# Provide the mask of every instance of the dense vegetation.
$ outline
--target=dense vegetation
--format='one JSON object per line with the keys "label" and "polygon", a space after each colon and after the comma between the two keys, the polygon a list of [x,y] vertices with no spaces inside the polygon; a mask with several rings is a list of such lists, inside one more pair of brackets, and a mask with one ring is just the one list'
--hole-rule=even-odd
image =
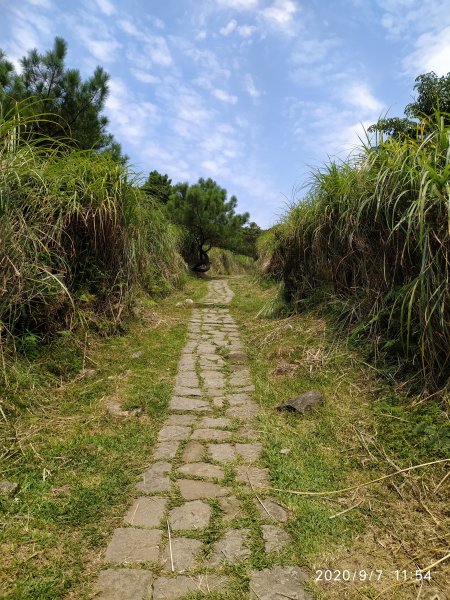
{"label": "dense vegetation", "polygon": [[[388,136],[372,145],[363,145],[343,163],[333,162],[314,173],[311,189],[305,199],[291,209],[282,222],[260,240],[264,269],[283,280],[285,297],[295,310],[324,300],[338,323],[359,340],[372,342],[373,356],[391,357],[402,377],[420,378],[432,390],[446,385],[450,370],[450,292],[449,288],[450,234],[449,222],[450,159],[450,128],[448,115],[442,115],[431,102],[430,109],[436,110],[432,116],[424,114],[414,133]],[[416,104],[423,105],[425,100],[420,95]]]}

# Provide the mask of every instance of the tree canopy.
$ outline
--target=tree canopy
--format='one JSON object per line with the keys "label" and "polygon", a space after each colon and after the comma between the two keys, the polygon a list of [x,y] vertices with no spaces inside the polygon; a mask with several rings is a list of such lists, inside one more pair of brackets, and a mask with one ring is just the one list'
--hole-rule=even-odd
{"label": "tree canopy", "polygon": [[109,75],[99,65],[91,76],[83,82],[79,70],[66,68],[67,43],[61,38],[56,37],[52,49],[42,54],[35,49],[30,51],[21,60],[22,71],[18,73],[0,50],[0,94],[1,110],[4,116],[19,106],[22,113],[33,115],[52,114],[53,118],[39,119],[33,123],[40,135],[57,139],[64,138],[67,143],[73,142],[80,149],[108,150],[115,158],[120,158],[120,147],[106,129],[109,120],[102,113],[108,92]]}
{"label": "tree canopy", "polygon": [[148,195],[162,204],[167,204],[170,198],[172,191],[172,181],[167,174],[163,175],[153,169],[141,189]]}
{"label": "tree canopy", "polygon": [[404,136],[412,136],[416,135],[421,121],[430,117],[437,111],[442,115],[446,124],[450,123],[450,72],[446,75],[440,77],[433,72],[429,72],[418,76],[415,80],[414,90],[418,93],[415,100],[407,105],[404,111],[405,117],[381,118],[377,123],[370,126],[368,130],[372,133],[376,132],[383,133],[391,137],[396,138]]}
{"label": "tree canopy", "polygon": [[235,246],[243,225],[247,222],[249,217],[248,213],[236,214],[237,198],[233,195],[228,201],[226,189],[222,188],[211,178],[206,179],[200,178],[196,184],[179,183],[174,186],[167,207],[168,212],[173,220],[187,229],[192,237],[197,255],[197,259],[194,269],[207,271],[209,267],[209,258],[207,254],[211,247],[218,246],[231,249]]}

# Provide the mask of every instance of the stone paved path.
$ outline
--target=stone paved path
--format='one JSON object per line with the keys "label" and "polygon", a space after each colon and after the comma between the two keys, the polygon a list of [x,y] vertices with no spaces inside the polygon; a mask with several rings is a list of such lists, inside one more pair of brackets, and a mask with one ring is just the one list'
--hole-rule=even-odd
{"label": "stone paved path", "polygon": [[[226,281],[210,281],[204,308],[194,308],[189,326],[189,336],[180,363],[168,419],[160,431],[153,456],[136,487],[137,496],[124,517],[122,526],[115,530],[104,555],[105,568],[98,577],[96,599],[103,600],[176,600],[194,592],[206,597],[212,592],[221,592],[229,599],[246,597],[257,600],[308,600],[312,597],[304,589],[305,573],[296,566],[287,566],[290,538],[283,526],[289,519],[288,511],[265,495],[264,490],[269,484],[268,472],[261,461],[261,445],[258,440],[257,419],[260,407],[253,397],[254,390],[236,325],[225,305],[232,300],[233,294]],[[252,556],[259,556],[264,548],[270,567],[259,570],[252,569]],[[244,592],[237,574],[246,571],[250,583]]]}

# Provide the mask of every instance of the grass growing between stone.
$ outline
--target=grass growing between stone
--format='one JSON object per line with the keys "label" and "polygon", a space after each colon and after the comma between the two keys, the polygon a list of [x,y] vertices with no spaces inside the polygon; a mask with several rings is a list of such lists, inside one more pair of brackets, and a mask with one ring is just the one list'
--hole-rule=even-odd
{"label": "grass growing between stone", "polygon": [[[1,596],[10,600],[54,600],[60,598],[86,599],[92,597],[88,583],[93,581],[101,566],[101,556],[113,529],[119,526],[132,497],[137,495],[134,487],[140,472],[148,466],[154,441],[164,419],[186,333],[190,309],[174,305],[187,296],[196,300],[205,295],[205,281],[190,281],[185,290],[157,303],[144,300],[140,303],[138,318],[128,323],[125,334],[104,340],[92,338],[71,341],[49,350],[32,362],[19,362],[6,366],[9,386],[6,390],[5,404],[19,407],[2,422],[1,441],[2,466],[0,478],[20,483],[15,495],[0,497],[1,516],[0,543],[2,558],[0,581]],[[138,409],[138,415],[119,418],[111,415],[107,407],[117,402],[125,410]],[[65,368],[65,377],[49,368],[49,363],[63,365],[69,360],[71,368]]]}
{"label": "grass growing between stone", "polygon": [[[229,281],[236,295],[230,308],[245,344],[256,389],[255,397],[265,410],[260,418],[260,433],[264,446],[263,457],[269,468],[273,487],[283,490],[327,492],[366,483],[380,476],[417,464],[449,457],[448,438],[448,416],[443,405],[432,400],[417,405],[386,384],[370,366],[362,364],[356,352],[328,337],[325,321],[312,312],[277,320],[256,316],[275,295],[274,288],[241,278]],[[303,496],[273,491],[271,495],[293,512],[288,528],[293,539],[292,549],[297,564],[304,567],[310,575],[314,597],[320,600],[385,598],[391,600],[444,597],[450,578],[449,563],[444,561],[432,571],[431,580],[415,581],[416,571],[446,556],[449,543],[447,511],[448,483],[446,464],[439,464],[391,478],[382,483],[326,496]],[[276,412],[274,406],[312,388],[324,393],[325,405],[304,415]],[[314,582],[317,569],[330,569],[333,581]],[[261,565],[266,560],[261,553]],[[351,581],[343,581],[350,574]]]}

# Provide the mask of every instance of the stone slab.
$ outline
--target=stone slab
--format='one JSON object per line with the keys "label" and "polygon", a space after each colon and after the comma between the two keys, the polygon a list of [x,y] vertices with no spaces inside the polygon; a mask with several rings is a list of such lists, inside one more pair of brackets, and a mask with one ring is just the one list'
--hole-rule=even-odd
{"label": "stone slab", "polygon": [[216,462],[224,463],[229,462],[235,460],[236,456],[236,451],[234,445],[230,443],[224,443],[220,444],[208,444],[208,455],[210,459]]}
{"label": "stone slab", "polygon": [[141,569],[106,569],[100,572],[96,587],[96,592],[95,596],[96,600],[147,600],[151,598],[153,576],[151,572]]}
{"label": "stone slab", "polygon": [[226,563],[231,564],[244,559],[250,555],[250,550],[248,546],[249,542],[249,529],[233,529],[228,531],[214,544],[211,557],[208,563],[211,566],[217,566]]}
{"label": "stone slab", "polygon": [[158,437],[158,441],[168,441],[185,440],[190,436],[191,432],[191,428],[189,427],[177,425],[167,425],[162,427],[159,433]]}
{"label": "stone slab", "polygon": [[164,554],[165,562],[163,569],[169,572],[183,572],[195,568],[196,564],[196,558],[199,554],[203,545],[201,541],[189,538],[181,537],[172,537],[170,544],[168,543]]}
{"label": "stone slab", "polygon": [[251,573],[250,586],[250,592],[249,596],[250,600],[277,600],[281,598],[288,598],[294,600],[312,600],[312,596],[305,590],[303,585],[307,578],[306,574],[299,568],[295,566],[281,567],[278,566],[260,571],[254,571]]}
{"label": "stone slab", "polygon": [[250,397],[248,394],[244,393],[237,393],[233,394],[229,394],[227,397],[228,402],[230,406],[236,406],[246,404],[246,403],[251,401]]}
{"label": "stone slab", "polygon": [[178,471],[184,475],[203,478],[208,479],[223,479],[224,475],[223,469],[218,466],[203,462],[191,462],[193,463],[185,464],[178,468]]}
{"label": "stone slab", "polygon": [[241,507],[240,503],[237,497],[233,496],[223,497],[218,499],[218,501],[222,511],[223,511],[222,516],[223,521],[227,522],[237,518],[241,518],[245,517],[245,514]]}
{"label": "stone slab", "polygon": [[183,452],[182,459],[184,463],[188,463],[201,461],[203,459],[205,451],[205,447],[201,443],[194,441],[189,441],[185,447]]}
{"label": "stone slab", "polygon": [[187,500],[192,500],[204,498],[214,498],[228,495],[230,493],[230,489],[211,482],[192,480],[179,480],[177,481],[182,497]]}
{"label": "stone slab", "polygon": [[126,564],[144,562],[158,562],[162,531],[155,529],[137,529],[131,528],[119,528],[114,531],[113,536],[106,550],[105,557],[105,562],[109,563]]}
{"label": "stone slab", "polygon": [[172,410],[188,412],[210,412],[212,410],[208,401],[199,399],[189,398],[177,396],[172,396],[170,403],[170,409]]}
{"label": "stone slab", "polygon": [[174,390],[175,394],[180,396],[197,397],[201,397],[203,394],[199,387],[195,387],[183,386],[177,385]]}
{"label": "stone slab", "polygon": [[168,499],[159,497],[142,497],[137,498],[124,517],[125,522],[130,525],[150,528],[154,528],[159,526],[165,513],[168,501]]}
{"label": "stone slab", "polygon": [[218,417],[216,418],[205,416],[200,419],[199,426],[202,428],[225,428],[231,426],[231,420],[224,417]]}
{"label": "stone slab", "polygon": [[264,488],[269,486],[268,469],[264,468],[260,468],[252,466],[238,466],[236,469],[236,480],[245,484],[249,485],[251,484],[255,488]]}
{"label": "stone slab", "polygon": [[199,428],[194,431],[192,435],[192,440],[211,440],[222,441],[230,439],[232,436],[231,432],[227,431],[219,430],[208,428]]}
{"label": "stone slab", "polygon": [[262,531],[263,537],[265,544],[265,549],[266,553],[272,552],[276,551],[276,552],[280,551],[292,541],[289,535],[285,530],[280,527],[272,525],[262,525]]}
{"label": "stone slab", "polygon": [[166,419],[165,425],[189,426],[197,421],[197,416],[190,414],[172,414]]}
{"label": "stone slab", "polygon": [[288,521],[289,517],[289,511],[277,503],[269,499],[265,498],[260,501],[263,503],[264,507],[255,498],[255,504],[261,518],[266,521],[269,520],[284,522]]}
{"label": "stone slab", "polygon": [[260,410],[259,406],[254,402],[246,402],[248,403],[236,406],[230,406],[226,411],[226,416],[233,418],[237,418],[241,420],[248,420],[255,417],[259,414]]}
{"label": "stone slab", "polygon": [[158,578],[155,582],[153,592],[153,600],[178,600],[190,593],[194,592],[206,594],[210,591],[229,589],[230,581],[228,577],[209,574],[207,575],[190,576],[182,575],[173,578],[163,577]]}
{"label": "stone slab", "polygon": [[154,451],[153,458],[157,460],[166,459],[172,459],[176,456],[180,443],[179,441],[166,441],[158,443]]}
{"label": "stone slab", "polygon": [[262,444],[258,443],[248,444],[236,443],[236,451],[238,455],[246,462],[251,463],[257,461],[261,454],[262,448]]}
{"label": "stone slab", "polygon": [[162,461],[154,463],[154,464],[142,474],[143,481],[137,483],[136,487],[139,491],[143,491],[149,493],[154,493],[166,491],[170,488],[171,483],[170,482],[169,474],[172,468],[171,463]]}
{"label": "stone slab", "polygon": [[206,503],[199,500],[195,500],[184,504],[171,510],[169,516],[169,522],[172,529],[176,531],[185,530],[194,530],[207,528],[211,517],[211,507]]}

